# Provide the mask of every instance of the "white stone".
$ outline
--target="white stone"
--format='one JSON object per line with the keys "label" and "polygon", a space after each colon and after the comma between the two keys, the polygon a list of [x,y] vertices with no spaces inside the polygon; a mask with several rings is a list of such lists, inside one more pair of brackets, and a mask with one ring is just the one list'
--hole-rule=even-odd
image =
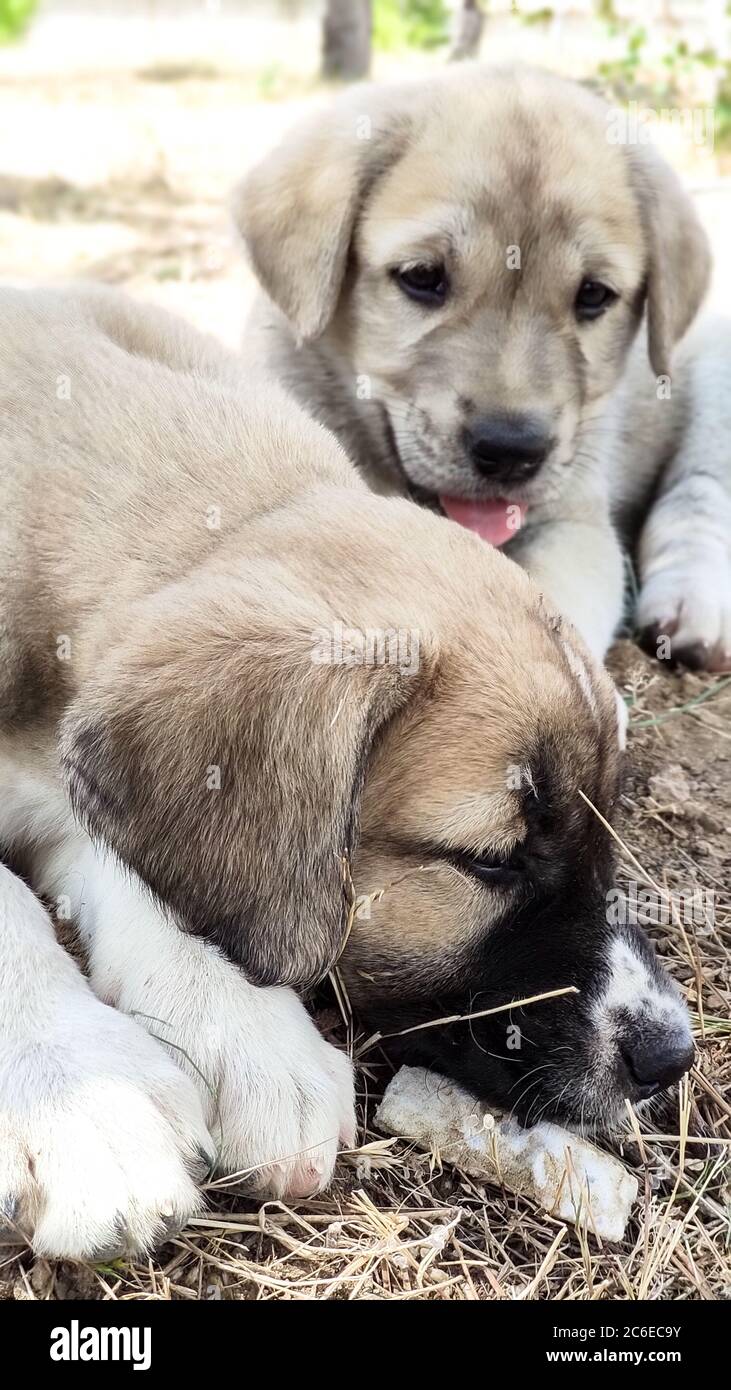
{"label": "white stone", "polygon": [[443,1162],[453,1163],[471,1177],[488,1181],[534,1200],[549,1213],[586,1228],[607,1241],[622,1241],[638,1188],[638,1182],[617,1159],[570,1132],[550,1123],[540,1123],[526,1131],[513,1119],[496,1117],[480,1102],[453,1083],[420,1068],[402,1067],[389,1085],[376,1115],[376,1124],[386,1133],[411,1138],[424,1150],[437,1152]]}

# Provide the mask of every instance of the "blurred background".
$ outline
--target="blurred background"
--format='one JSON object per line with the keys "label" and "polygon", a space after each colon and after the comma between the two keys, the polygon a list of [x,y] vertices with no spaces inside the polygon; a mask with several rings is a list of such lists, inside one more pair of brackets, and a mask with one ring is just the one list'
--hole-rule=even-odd
{"label": "blurred background", "polygon": [[414,75],[474,56],[490,61],[528,60],[590,82],[639,120],[664,111],[653,123],[654,136],[691,187],[716,249],[715,305],[731,309],[731,259],[725,251],[731,232],[731,2],[722,0],[482,0],[0,0],[0,272],[6,282],[52,281],[82,275],[121,285],[186,314],[193,321],[235,345],[240,338],[244,304],[253,289],[229,228],[225,203],[233,183],[291,125],[349,80]]}

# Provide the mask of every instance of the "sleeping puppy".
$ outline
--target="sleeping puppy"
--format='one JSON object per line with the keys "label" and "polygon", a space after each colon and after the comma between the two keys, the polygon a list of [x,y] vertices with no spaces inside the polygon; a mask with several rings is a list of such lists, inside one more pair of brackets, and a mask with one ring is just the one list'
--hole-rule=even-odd
{"label": "sleeping puppy", "polygon": [[540,71],[459,65],[424,82],[355,89],[305,124],[246,178],[235,196],[235,218],[266,296],[255,311],[258,349],[305,406],[334,430],[377,490],[410,492],[505,550],[525,567],[577,626],[595,655],[602,658],[623,612],[623,559],[615,527],[628,545],[639,537],[639,620],[653,649],[663,635],[676,660],[722,668],[731,657],[731,468],[731,369],[726,345],[710,330],[697,367],[672,350],[695,316],[709,279],[709,255],[705,237],[680,182],[648,145],[613,143],[614,114],[583,87]]}
{"label": "sleeping puppy", "polygon": [[[299,998],[337,962],[363,1020],[388,1032],[569,988],[545,1002],[397,1039],[393,1055],[430,1063],[527,1120],[541,1114],[596,1127],[614,1122],[626,1097],[645,1098],[682,1075],[693,1055],[686,1010],[639,929],[614,927],[604,897],[612,882],[612,842],[588,803],[609,818],[617,792],[618,760],[612,688],[575,633],[545,606],[525,573],[474,536],[406,500],[372,495],[331,436],[267,383],[241,384],[240,360],[166,315],[99,289],[0,292],[0,779],[0,982],[0,1197],[4,1217],[46,1254],[80,1257],[147,1248],[200,1209],[195,1173],[214,1161],[274,1194],[306,1195],[329,1181],[339,1141],[354,1142],[351,1063],[320,1036]],[[89,958],[88,983],[55,938],[41,896],[79,927]],[[34,891],[7,867],[11,855]]]}

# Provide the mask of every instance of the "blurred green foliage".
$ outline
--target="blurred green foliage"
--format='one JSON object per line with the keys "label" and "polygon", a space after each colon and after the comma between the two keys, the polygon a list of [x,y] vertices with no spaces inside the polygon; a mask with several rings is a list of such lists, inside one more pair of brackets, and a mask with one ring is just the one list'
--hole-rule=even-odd
{"label": "blurred green foliage", "polygon": [[413,47],[424,49],[436,48],[449,42],[450,12],[444,0],[375,0],[373,22],[373,47],[386,51],[395,51],[402,48]]}
{"label": "blurred green foliage", "polygon": [[[609,94],[621,99],[627,99],[637,93],[639,76],[642,68],[643,51],[647,41],[647,31],[643,28],[636,28],[629,33],[625,51],[620,57],[598,64],[598,73]],[[611,26],[610,35],[617,31]]]}
{"label": "blurred green foliage", "polygon": [[536,10],[528,11],[519,11],[519,16],[523,23],[527,25],[538,25],[550,22],[555,16],[554,10],[549,6],[545,6]]}
{"label": "blurred green foliage", "polygon": [[20,36],[30,21],[37,7],[37,0],[0,0],[0,43],[6,43]]}
{"label": "blurred green foliage", "polygon": [[642,27],[630,30],[624,55],[612,62],[601,63],[598,69],[600,76],[609,82],[616,96],[649,95],[653,93],[660,97],[678,94],[692,88],[694,76],[700,69],[718,67],[722,61],[712,48],[692,51],[685,41],[676,41],[659,60],[659,67],[653,75],[649,76],[649,66],[645,51],[648,41],[648,31]]}
{"label": "blurred green foliage", "polygon": [[715,133],[717,145],[727,149],[731,146],[731,62],[726,62],[724,75],[720,82],[716,98],[716,112]]}
{"label": "blurred green foliage", "polygon": [[[722,62],[716,51],[710,48],[692,51],[684,40],[676,41],[659,59],[655,56],[654,67],[646,52],[649,36],[646,28],[638,27],[628,31],[625,53],[616,59],[598,64],[598,73],[605,86],[614,97],[628,99],[640,96],[647,98],[666,98],[692,92],[695,77],[703,69],[721,68]],[[610,29],[610,33],[617,33],[616,29]]]}
{"label": "blurred green foliage", "polygon": [[[731,64],[710,47],[693,51],[684,40],[675,41],[662,56],[651,61],[648,53],[649,33],[644,27],[634,27],[627,34],[625,51],[616,59],[600,63],[597,70],[598,84],[608,97],[621,101],[642,100],[651,105],[692,100],[700,75],[710,69],[716,71],[718,82],[715,101],[716,119],[715,134],[717,145],[729,145],[731,141]],[[610,35],[617,35],[618,26],[610,26]]]}

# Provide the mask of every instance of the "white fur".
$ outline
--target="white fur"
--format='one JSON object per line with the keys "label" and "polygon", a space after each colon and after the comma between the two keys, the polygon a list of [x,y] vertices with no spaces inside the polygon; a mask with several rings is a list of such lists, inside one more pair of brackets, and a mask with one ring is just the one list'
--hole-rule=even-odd
{"label": "white fur", "polygon": [[532,506],[532,525],[525,527],[511,543],[510,555],[526,569],[539,587],[575,626],[595,660],[602,662],[622,617],[624,564],[620,542],[610,521],[606,482],[597,463],[587,462],[562,499],[562,515],[556,516],[554,503]]}
{"label": "white fur", "polygon": [[632,351],[626,371],[604,414],[599,416],[596,437],[587,429],[586,450],[592,466],[610,480],[612,509],[623,530],[633,535],[636,522],[646,516],[637,547],[639,594],[636,617],[639,628],[654,628],[671,639],[675,654],[698,644],[707,648],[707,665],[721,667],[731,658],[731,480],[728,442],[731,435],[731,403],[729,365],[731,358],[731,320],[703,314],[674,350],[670,394],[659,396],[657,382],[645,360],[645,339],[641,333]]}
{"label": "white fur", "polygon": [[600,1031],[608,1025],[617,1011],[643,1016],[660,1024],[679,1039],[691,1043],[690,1026],[686,1010],[669,977],[663,976],[663,987],[659,988],[647,965],[632,949],[630,943],[620,936],[612,940],[609,957],[610,977],[605,991],[594,1005],[594,1019]]}
{"label": "white fur", "polygon": [[512,547],[516,557],[575,624],[595,657],[602,659],[622,616],[623,561],[610,515],[630,540],[637,517],[645,511],[661,463],[664,467],[637,544],[639,594],[635,618],[638,629],[655,629],[671,643],[657,653],[666,659],[696,646],[701,664],[713,669],[731,669],[731,475],[728,467],[731,432],[731,319],[703,315],[675,350],[671,395],[659,400],[656,380],[647,365],[645,335],[640,333],[619,387],[586,426],[581,446],[582,471],[569,473],[562,497],[532,504],[529,517],[540,525],[526,527]]}
{"label": "white fur", "polygon": [[197,1084],[224,1171],[249,1172],[256,1189],[301,1196],[323,1188],[332,1176],[340,1137],[354,1142],[352,1070],[348,1058],[323,1040],[300,1000],[290,988],[257,988],[211,944],[180,932],[137,880],[87,841],[73,861],[54,876],[53,892],[64,891],[64,871],[84,881],[78,921],[89,947],[91,984],[98,995],[134,1017],[165,1044]]}
{"label": "white fur", "polygon": [[627,740],[627,732],[629,721],[629,714],[627,706],[619,691],[615,691],[615,698],[617,718],[618,740],[619,746],[622,751],[625,751]]}
{"label": "white fur", "polygon": [[567,640],[562,640],[561,644],[568,663],[579,684],[583,697],[594,715],[598,717],[598,708],[590,674],[585,663],[576,649]]}
{"label": "white fur", "polygon": [[[324,1187],[332,1175],[339,1141],[355,1141],[351,1062],[322,1038],[297,996],[287,988],[256,988],[211,945],[180,932],[141,885],[75,827],[63,793],[53,779],[28,772],[0,753],[0,780],[7,789],[0,813],[0,838],[34,843],[33,886],[77,921],[89,953],[91,989],[54,938],[50,920],[32,893],[4,869],[5,923],[0,938],[4,1016],[0,1024],[0,1109],[8,1118],[0,1137],[0,1196],[20,1197],[26,1226],[35,1227],[34,1247],[49,1254],[83,1256],[122,1243],[146,1249],[163,1233],[166,1218],[179,1225],[201,1204],[183,1163],[202,1147],[228,1172],[246,1173],[255,1189],[299,1197]],[[26,1151],[36,1154],[40,1197],[21,1155]],[[6,994],[24,1003],[14,1014],[7,1011]],[[119,1214],[126,1226],[120,1243]]]}
{"label": "white fur", "polygon": [[[696,646],[704,650],[718,669],[731,670],[731,562],[728,539],[731,534],[731,500],[709,479],[692,474],[658,501],[646,524],[641,547],[643,585],[638,602],[638,626],[658,629],[658,641],[668,637],[670,652]],[[702,517],[700,497],[705,497],[706,516]]]}
{"label": "white fur", "polygon": [[171,1227],[179,1227],[203,1205],[191,1174],[212,1148],[195,1088],[158,1045],[129,1019],[99,1002],[69,956],[56,941],[50,919],[31,891],[5,867],[0,866],[0,977],[3,983],[0,1017],[0,1207],[5,1222],[34,1233],[34,1246],[40,1253],[77,1258],[125,1247],[148,1248]]}

